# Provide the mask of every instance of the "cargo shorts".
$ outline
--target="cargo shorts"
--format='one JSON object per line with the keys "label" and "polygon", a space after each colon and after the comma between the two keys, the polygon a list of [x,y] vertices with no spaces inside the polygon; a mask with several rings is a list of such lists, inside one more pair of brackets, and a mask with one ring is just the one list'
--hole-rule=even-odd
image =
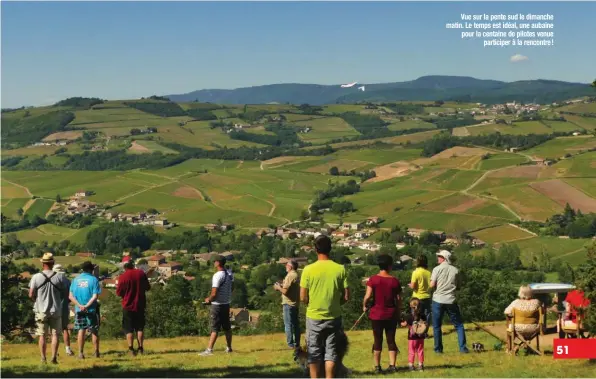
{"label": "cargo shorts", "polygon": [[58,315],[41,313],[35,312],[35,324],[36,322],[35,335],[38,336],[48,336],[59,335],[62,331],[62,317]]}
{"label": "cargo shorts", "polygon": [[342,331],[342,320],[340,316],[338,318],[326,320],[317,320],[306,318],[306,338],[308,354],[308,362],[309,364],[321,362],[323,360],[337,362],[339,358],[337,351],[337,346],[338,336]]}

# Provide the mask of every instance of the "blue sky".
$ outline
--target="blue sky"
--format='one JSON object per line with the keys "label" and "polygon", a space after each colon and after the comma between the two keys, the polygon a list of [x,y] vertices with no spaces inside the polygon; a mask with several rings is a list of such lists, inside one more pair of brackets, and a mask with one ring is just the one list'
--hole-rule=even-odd
{"label": "blue sky", "polygon": [[[70,96],[94,96],[110,99],[134,98],[156,94],[174,94],[209,88],[228,88],[277,83],[302,83],[335,84],[353,81],[372,83],[410,80],[425,75],[461,75],[508,81],[544,78],[589,83],[595,78],[596,46],[596,2],[417,2],[357,2],[232,2],[214,3],[196,2],[2,2],[1,6],[2,78],[2,107],[48,104]],[[481,40],[461,40],[459,30],[444,29],[447,22],[460,21],[460,13],[475,13],[552,13],[555,17],[555,47],[483,47]],[[512,63],[508,59],[515,54],[527,55],[528,61]]]}

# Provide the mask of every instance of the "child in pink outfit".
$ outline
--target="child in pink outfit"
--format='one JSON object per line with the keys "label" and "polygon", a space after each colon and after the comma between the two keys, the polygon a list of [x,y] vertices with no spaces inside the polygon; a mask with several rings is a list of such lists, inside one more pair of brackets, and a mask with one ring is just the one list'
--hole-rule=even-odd
{"label": "child in pink outfit", "polygon": [[418,370],[423,372],[424,358],[424,341],[427,333],[419,334],[415,333],[413,327],[414,324],[420,321],[427,321],[420,309],[420,301],[416,298],[412,298],[410,302],[410,307],[411,311],[409,315],[407,315],[400,325],[403,327],[408,327],[408,357],[409,369],[413,372],[416,355],[418,358]]}

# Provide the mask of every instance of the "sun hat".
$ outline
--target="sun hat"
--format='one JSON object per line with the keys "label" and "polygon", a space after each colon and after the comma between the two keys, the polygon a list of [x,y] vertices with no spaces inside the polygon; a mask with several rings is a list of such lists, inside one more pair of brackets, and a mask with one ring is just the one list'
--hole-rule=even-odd
{"label": "sun hat", "polygon": [[451,253],[449,251],[445,250],[441,250],[435,255],[442,257],[449,263],[450,261]]}
{"label": "sun hat", "polygon": [[45,252],[47,253],[44,253],[40,261],[43,263],[53,263],[54,261],[53,254],[49,252]]}
{"label": "sun hat", "polygon": [[60,264],[55,264],[53,268],[53,271],[58,272],[64,272],[64,269],[62,265]]}

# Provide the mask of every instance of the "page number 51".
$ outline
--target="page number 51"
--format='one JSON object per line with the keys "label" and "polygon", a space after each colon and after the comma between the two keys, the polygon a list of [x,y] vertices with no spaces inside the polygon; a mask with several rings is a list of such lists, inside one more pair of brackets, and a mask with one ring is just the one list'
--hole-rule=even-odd
{"label": "page number 51", "polygon": [[555,339],[553,342],[553,359],[596,359],[596,339],[592,338],[587,338],[585,339]]}

